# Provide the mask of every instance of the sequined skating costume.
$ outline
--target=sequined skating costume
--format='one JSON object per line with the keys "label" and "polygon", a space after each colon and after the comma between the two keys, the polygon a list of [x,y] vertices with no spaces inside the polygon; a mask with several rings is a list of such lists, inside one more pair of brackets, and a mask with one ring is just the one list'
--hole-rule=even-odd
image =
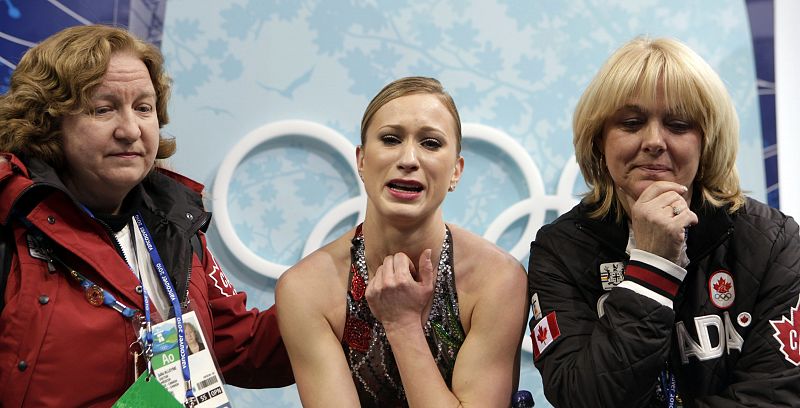
{"label": "sequined skating costume", "polygon": [[[408,405],[397,365],[382,325],[371,313],[364,294],[369,279],[366,264],[363,237],[360,224],[352,241],[346,321],[342,344],[360,400],[362,407],[404,407]],[[442,376],[449,387],[451,386],[452,374],[457,355],[465,336],[459,315],[459,308],[454,276],[452,238],[449,228],[447,227],[434,286],[433,303],[429,317],[424,326],[425,336],[434,359]]]}

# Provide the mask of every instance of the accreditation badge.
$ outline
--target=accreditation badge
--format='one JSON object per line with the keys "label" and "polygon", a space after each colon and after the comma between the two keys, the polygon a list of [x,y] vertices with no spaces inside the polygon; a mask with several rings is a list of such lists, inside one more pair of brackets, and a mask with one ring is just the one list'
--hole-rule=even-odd
{"label": "accreditation badge", "polygon": [[[230,407],[229,399],[223,386],[222,380],[206,342],[195,312],[191,311],[183,315],[184,329],[187,347],[188,360],[193,391],[197,401],[196,407],[206,408]],[[186,401],[186,389],[181,367],[178,343],[178,335],[174,318],[153,326],[153,352],[152,363],[154,370],[154,374],[160,384],[182,404]]]}

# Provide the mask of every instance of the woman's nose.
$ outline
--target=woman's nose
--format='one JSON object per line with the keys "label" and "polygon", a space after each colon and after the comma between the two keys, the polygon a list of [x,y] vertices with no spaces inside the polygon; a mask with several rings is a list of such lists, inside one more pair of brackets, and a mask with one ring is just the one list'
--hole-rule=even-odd
{"label": "woman's nose", "polygon": [[407,171],[416,170],[419,166],[416,147],[413,143],[407,142],[403,147],[400,158],[398,162],[398,167]]}
{"label": "woman's nose", "polygon": [[141,136],[141,130],[136,113],[132,111],[126,111],[124,110],[119,113],[117,125],[114,131],[114,137],[131,143],[136,140]]}
{"label": "woman's nose", "polygon": [[660,154],[666,150],[666,144],[664,134],[665,130],[661,124],[653,121],[651,121],[642,131],[642,147],[647,153],[654,154]]}

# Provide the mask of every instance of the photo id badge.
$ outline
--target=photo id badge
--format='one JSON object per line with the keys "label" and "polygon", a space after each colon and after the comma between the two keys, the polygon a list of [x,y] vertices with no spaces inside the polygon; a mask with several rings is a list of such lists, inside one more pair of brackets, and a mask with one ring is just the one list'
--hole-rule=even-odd
{"label": "photo id badge", "polygon": [[[224,389],[221,377],[217,370],[195,312],[191,311],[183,315],[184,329],[187,347],[188,360],[193,391],[197,401],[196,407],[205,408],[231,407]],[[152,362],[156,379],[182,404],[186,401],[186,391],[180,361],[177,330],[174,318],[153,326],[153,353]]]}

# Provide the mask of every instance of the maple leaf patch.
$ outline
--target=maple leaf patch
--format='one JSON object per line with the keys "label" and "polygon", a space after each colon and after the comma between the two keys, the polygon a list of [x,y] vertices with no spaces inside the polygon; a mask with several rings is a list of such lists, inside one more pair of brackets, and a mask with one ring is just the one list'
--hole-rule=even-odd
{"label": "maple leaf patch", "polygon": [[733,277],[731,275],[727,270],[717,270],[709,277],[708,284],[709,298],[714,306],[720,309],[726,309],[730,307],[734,304],[735,296],[735,290]]}
{"label": "maple leaf patch", "polygon": [[800,295],[797,306],[791,307],[788,316],[781,316],[781,320],[770,320],[769,322],[775,330],[774,337],[780,345],[779,351],[784,355],[785,359],[796,366],[800,366]]}
{"label": "maple leaf patch", "polygon": [[547,338],[548,330],[546,327],[541,327],[539,328],[539,332],[537,335],[537,339],[540,343],[544,343],[545,342]]}
{"label": "maple leaf patch", "polygon": [[720,278],[717,282],[713,284],[714,289],[719,292],[722,293],[728,293],[732,285],[732,284],[727,282],[724,278]]}

